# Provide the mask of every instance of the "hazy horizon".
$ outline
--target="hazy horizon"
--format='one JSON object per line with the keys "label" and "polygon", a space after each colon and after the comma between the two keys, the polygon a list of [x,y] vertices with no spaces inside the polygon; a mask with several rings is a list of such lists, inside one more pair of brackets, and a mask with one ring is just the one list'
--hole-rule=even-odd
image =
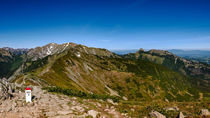
{"label": "hazy horizon", "polygon": [[[159,50],[181,50],[185,51],[192,50],[199,50],[206,51],[210,51],[210,48],[166,48],[168,49],[164,48],[143,48],[141,49],[148,50],[156,49]],[[55,43],[55,42],[51,42],[46,44],[36,46],[34,47],[16,47],[18,48],[14,47],[6,46],[0,47],[1,48],[6,48],[21,49],[30,49],[38,47],[41,47],[47,45],[51,43]],[[138,50],[142,48],[140,47],[138,48],[129,48],[125,49],[127,48],[117,49],[112,49],[104,48],[107,49],[113,51],[117,51],[132,50]],[[64,42],[62,43],[56,43],[56,44],[60,45],[66,43],[75,43],[73,42]],[[98,47],[90,46],[89,47],[98,48],[102,48],[104,47]],[[86,46],[88,45],[82,44],[77,43],[75,44],[82,45]]]}
{"label": "hazy horizon", "polygon": [[[156,49],[159,50],[181,50],[185,51],[196,50],[206,51],[210,51],[210,48],[166,48],[168,49],[162,48],[146,48],[148,49],[143,48],[141,49],[148,50]],[[51,43],[54,43],[56,42],[52,42],[45,44],[36,46],[34,47],[28,47],[30,48],[24,47],[18,47],[18,48],[6,46],[0,47],[1,48],[6,48],[21,49],[30,49],[38,47],[41,47],[47,45]],[[124,48],[120,49],[112,49],[104,48],[109,50],[112,51],[117,51],[132,50],[138,50],[142,48],[140,47],[138,48],[132,48],[124,49],[126,48],[122,49]],[[66,43],[75,43],[73,42],[66,42],[62,43],[57,43],[55,44],[59,44],[60,45]],[[97,47],[91,46],[89,47],[98,48],[103,48],[101,47]],[[77,43],[75,44],[81,45],[88,46],[86,45]]]}

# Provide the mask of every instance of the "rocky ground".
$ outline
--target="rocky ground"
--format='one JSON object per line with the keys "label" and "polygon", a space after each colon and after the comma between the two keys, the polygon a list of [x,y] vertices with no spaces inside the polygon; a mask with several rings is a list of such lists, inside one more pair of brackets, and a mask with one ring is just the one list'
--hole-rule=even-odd
{"label": "rocky ground", "polygon": [[195,117],[204,118],[210,118],[209,107],[210,109],[210,102],[180,102],[182,103],[176,102],[157,102],[159,103],[151,102],[141,102],[129,101],[125,100],[118,103],[114,103],[111,99],[105,101],[98,99],[84,99],[77,97],[72,97],[57,93],[50,93],[43,89],[39,86],[31,86],[32,90],[32,103],[25,103],[25,95],[24,88],[17,84],[11,84],[5,78],[0,81],[0,118],[79,118],[89,117],[98,118],[122,118],[141,117],[148,118],[152,117],[157,118],[175,118],[173,117],[182,118],[187,118],[185,117],[191,118]]}
{"label": "rocky ground", "polygon": [[126,117],[126,114],[122,114],[116,111],[116,110],[115,106],[110,103],[98,100],[99,101],[84,99],[82,99],[74,97],[70,97],[58,94],[55,94],[49,93],[43,90],[39,87],[33,87],[32,93],[33,97],[33,102],[31,103],[26,103],[25,100],[25,93],[23,92],[17,92],[12,94],[14,95],[11,99],[7,99],[0,103],[0,117],[5,118],[42,118],[46,117],[55,118],[62,118],[79,117],[83,118],[84,117],[103,117],[101,118],[110,117],[116,117],[114,118]]}

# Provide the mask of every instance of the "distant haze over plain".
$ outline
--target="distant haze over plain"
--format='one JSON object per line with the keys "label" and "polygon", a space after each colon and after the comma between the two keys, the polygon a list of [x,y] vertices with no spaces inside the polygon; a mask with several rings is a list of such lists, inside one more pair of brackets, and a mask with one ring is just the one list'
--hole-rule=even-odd
{"label": "distant haze over plain", "polygon": [[[210,49],[163,49],[166,50],[172,53],[182,57],[186,56],[193,57],[210,57]],[[134,53],[140,49],[127,49],[122,50],[109,50],[117,54],[121,54],[121,55],[123,54]],[[146,51],[151,50],[149,49],[143,49]]]}

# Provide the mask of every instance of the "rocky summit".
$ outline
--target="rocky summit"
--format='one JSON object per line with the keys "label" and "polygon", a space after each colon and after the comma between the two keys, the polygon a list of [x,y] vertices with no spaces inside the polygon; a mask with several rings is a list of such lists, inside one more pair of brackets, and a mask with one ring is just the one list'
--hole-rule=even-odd
{"label": "rocky summit", "polygon": [[[210,66],[206,64],[190,61],[177,56],[167,51],[155,50],[145,51],[142,49],[134,53],[122,55],[118,55],[105,49],[89,47],[73,43],[58,44],[51,43],[44,46],[25,50],[16,50],[9,48],[4,48],[0,49],[0,66],[1,70],[0,75],[1,79],[0,84],[0,97],[1,101],[0,106],[0,116],[13,118],[14,117],[62,117],[66,118],[73,117],[84,117],[105,118],[114,117],[118,118],[127,117],[155,117],[159,118],[172,117],[209,117],[208,111],[210,108],[210,87],[209,83],[210,71]],[[32,90],[32,103],[25,103],[25,87],[30,87]]]}

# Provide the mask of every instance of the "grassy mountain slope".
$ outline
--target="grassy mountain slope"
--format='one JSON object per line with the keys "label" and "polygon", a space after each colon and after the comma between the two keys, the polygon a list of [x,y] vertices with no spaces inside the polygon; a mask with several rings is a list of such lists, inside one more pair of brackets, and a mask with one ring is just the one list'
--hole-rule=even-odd
{"label": "grassy mountain slope", "polygon": [[72,89],[88,93],[112,95],[119,96],[122,98],[130,100],[141,100],[145,101],[152,100],[180,101],[195,100],[199,98],[199,91],[192,87],[189,81],[189,77],[188,77],[183,74],[174,71],[164,66],[151,62],[147,60],[135,60],[128,58],[122,58],[108,51],[103,49],[89,48],[79,45],[71,47],[59,53],[55,53],[41,58],[37,58],[35,61],[28,59],[24,64],[23,74],[16,77],[13,81],[14,82],[22,84],[42,84],[43,86],[50,85],[68,89]]}
{"label": "grassy mountain slope", "polygon": [[140,59],[148,60],[155,63],[160,64],[169,68],[175,71],[183,74],[190,77],[191,78],[190,81],[198,87],[206,91],[210,91],[210,66],[207,64],[199,63],[190,61],[179,57],[167,51],[155,50],[151,50],[149,51],[139,51],[135,53],[131,53],[126,55],[123,55],[124,58],[134,59],[134,60],[138,59],[142,60]]}
{"label": "grassy mountain slope", "polygon": [[0,74],[0,78],[5,77],[9,77],[20,67],[23,62],[23,56],[19,55],[12,54],[12,53],[4,49],[0,49],[0,67],[1,69]]}

